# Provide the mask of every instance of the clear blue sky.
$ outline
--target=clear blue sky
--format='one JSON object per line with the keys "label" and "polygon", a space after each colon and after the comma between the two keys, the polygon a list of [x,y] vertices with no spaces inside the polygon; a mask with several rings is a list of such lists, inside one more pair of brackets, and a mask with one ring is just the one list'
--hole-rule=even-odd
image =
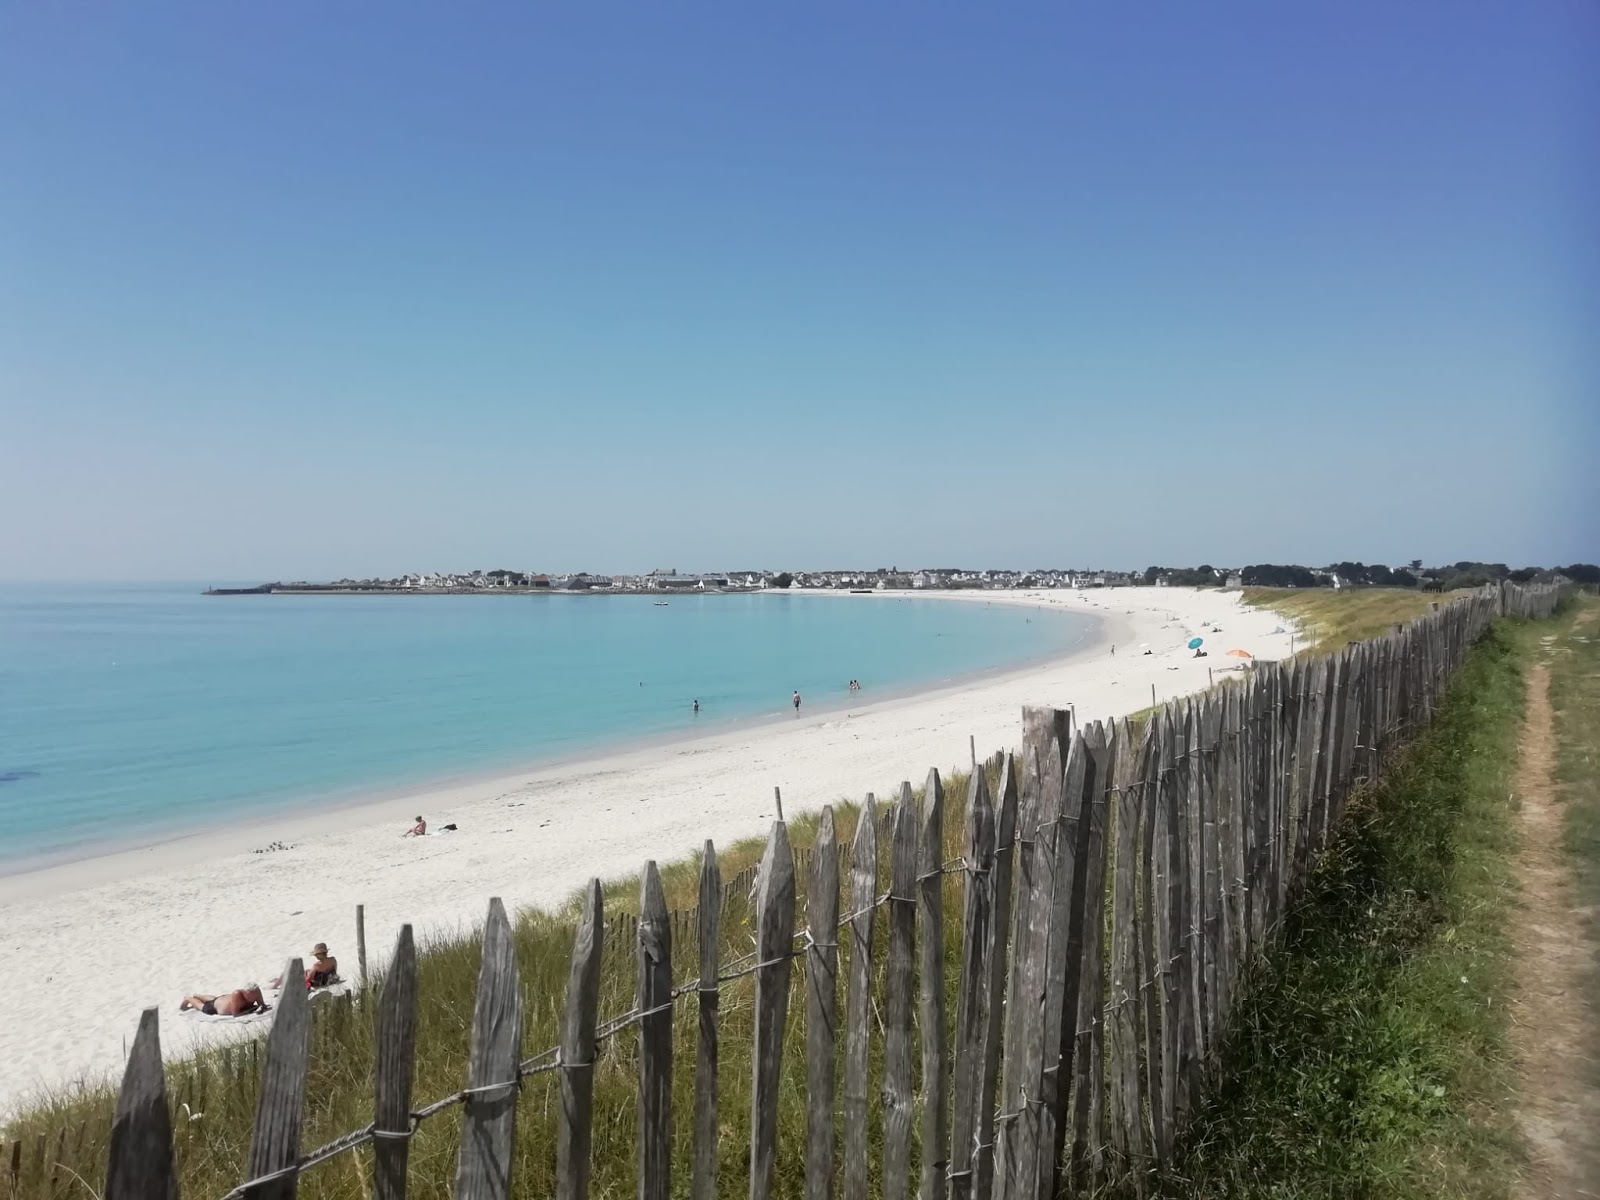
{"label": "clear blue sky", "polygon": [[0,577],[248,580],[499,566],[602,570],[956,563],[997,566],[1482,558],[1520,564],[1600,558],[1600,9],[1584,0],[1139,6],[937,4],[96,4],[7,4],[0,26]]}

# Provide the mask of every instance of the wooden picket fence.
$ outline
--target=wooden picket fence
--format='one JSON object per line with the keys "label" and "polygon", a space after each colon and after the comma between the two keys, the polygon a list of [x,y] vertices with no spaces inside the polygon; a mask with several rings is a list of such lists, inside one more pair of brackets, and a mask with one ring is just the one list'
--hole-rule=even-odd
{"label": "wooden picket fence", "polygon": [[[945,789],[933,771],[919,800],[907,783],[891,805],[868,798],[851,846],[837,845],[831,809],[823,812],[813,848],[797,857],[783,821],[774,822],[760,866],[723,883],[714,847],[705,844],[697,909],[669,914],[654,862],[644,868],[639,915],[606,919],[600,882],[588,884],[573,944],[560,1043],[527,1057],[511,923],[499,899],[489,901],[464,1087],[420,1106],[411,1093],[419,998],[412,928],[403,927],[373,1011],[377,1040],[372,1123],[307,1153],[299,1141],[313,1017],[305,992],[287,988],[266,1041],[246,1177],[224,1200],[293,1198],[300,1175],[335,1156],[370,1146],[372,1190],[378,1200],[405,1198],[411,1134],[438,1112],[460,1109],[463,1128],[453,1176],[457,1200],[504,1200],[509,1194],[521,1080],[554,1071],[559,1083],[555,1185],[557,1200],[587,1200],[591,1157],[593,1070],[600,1042],[636,1030],[639,1200],[666,1200],[672,1193],[674,1120],[690,1123],[689,1197],[717,1196],[719,997],[730,981],[752,976],[754,1013],[747,1196],[773,1195],[780,1076],[795,960],[804,962],[805,1200],[867,1200],[874,1081],[881,1097],[881,1200],[1042,1200],[1114,1186],[1138,1191],[1165,1167],[1219,1060],[1237,991],[1250,963],[1265,952],[1351,797],[1432,714],[1448,679],[1495,616],[1549,617],[1561,599],[1561,588],[1501,586],[1452,601],[1386,635],[1326,656],[1262,665],[1201,694],[1163,705],[1137,735],[1126,720],[1078,726],[1064,710],[1025,709],[1023,749],[972,772],[962,856],[944,861]],[[143,1014],[127,1063],[111,1133],[104,1200],[169,1200],[177,1194],[172,1126],[154,1009]],[[692,1111],[672,1112],[673,1010],[681,1002],[698,1010]],[[598,1009],[603,956],[632,954],[638,982],[633,1010],[603,1020]],[[719,962],[722,915],[732,897],[753,894],[753,951]],[[961,876],[960,961],[946,979],[945,875]],[[674,941],[699,947],[692,975],[674,979]],[[840,941],[848,948],[840,1043]],[[808,881],[803,925],[797,926],[797,876]],[[872,995],[878,956],[884,955],[883,995]],[[889,841],[887,879],[880,874],[879,838]],[[881,1047],[881,1079],[872,1080],[874,1043]]]}

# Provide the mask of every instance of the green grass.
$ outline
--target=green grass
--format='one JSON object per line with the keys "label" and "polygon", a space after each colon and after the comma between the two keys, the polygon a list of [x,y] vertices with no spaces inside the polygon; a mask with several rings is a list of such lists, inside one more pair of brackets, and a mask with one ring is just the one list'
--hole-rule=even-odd
{"label": "green grass", "polygon": [[1289,921],[1282,951],[1251,979],[1218,1085],[1185,1142],[1173,1195],[1214,1197],[1504,1197],[1520,1151],[1504,1109],[1509,1087],[1506,1002],[1511,991],[1508,912],[1513,901],[1514,814],[1509,806],[1524,702],[1523,671],[1545,626],[1501,622],[1470,655],[1432,726],[1400,758],[1381,785],[1359,797]]}
{"label": "green grass", "polygon": [[[1563,807],[1565,848],[1570,856],[1584,930],[1593,945],[1600,946],[1600,598],[1584,596],[1542,636],[1552,636],[1550,689],[1556,729],[1558,801]],[[1600,997],[1590,996],[1597,1016],[1596,1027],[1600,1029]],[[1592,1046],[1592,1059],[1600,1063],[1600,1043]]]}
{"label": "green grass", "polygon": [[1382,588],[1303,589],[1245,588],[1242,595],[1245,603],[1274,610],[1296,620],[1312,643],[1304,648],[1323,654],[1340,649],[1348,642],[1364,640],[1387,632],[1394,624],[1405,622],[1427,611],[1432,604],[1449,598],[1436,593],[1426,593],[1416,589]]}

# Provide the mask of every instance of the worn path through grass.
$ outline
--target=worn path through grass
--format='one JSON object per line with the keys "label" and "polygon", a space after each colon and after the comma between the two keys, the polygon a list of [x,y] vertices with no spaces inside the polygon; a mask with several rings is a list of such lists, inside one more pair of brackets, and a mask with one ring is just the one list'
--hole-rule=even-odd
{"label": "worn path through grass", "polygon": [[[1593,907],[1583,903],[1581,876],[1596,869],[1595,847],[1582,835],[1594,821],[1597,803],[1594,772],[1586,769],[1600,745],[1600,647],[1593,639],[1595,607],[1591,602],[1540,639],[1540,654],[1528,673],[1528,703],[1516,789],[1521,847],[1516,866],[1522,901],[1512,929],[1517,958],[1518,993],[1513,1011],[1513,1039],[1518,1065],[1517,1120],[1530,1151],[1530,1169],[1517,1191],[1530,1200],[1573,1200],[1600,1195],[1600,1035],[1594,998],[1600,981],[1596,966]],[[1552,676],[1560,714],[1552,703]]]}
{"label": "worn path through grass", "polygon": [[1514,991],[1512,942],[1516,829],[1511,797],[1524,709],[1524,672],[1547,625],[1500,622],[1472,652],[1431,726],[1393,763],[1380,786],[1360,792],[1287,924],[1281,949],[1249,981],[1216,1087],[1199,1114],[1163,1196],[1252,1198],[1501,1198],[1510,1195],[1521,1165],[1518,1133],[1510,1112],[1513,1075],[1507,1004]]}

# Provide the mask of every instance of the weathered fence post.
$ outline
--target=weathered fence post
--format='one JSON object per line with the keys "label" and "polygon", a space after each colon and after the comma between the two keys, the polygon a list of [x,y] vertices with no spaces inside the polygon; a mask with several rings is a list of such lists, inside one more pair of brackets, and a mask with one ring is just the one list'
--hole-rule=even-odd
{"label": "weathered fence post", "polygon": [[521,993],[510,923],[500,898],[491,898],[485,924],[468,1065],[467,1096],[464,1104],[462,1137],[457,1161],[454,1200],[505,1200],[509,1193],[514,1147],[516,1111],[520,1090],[519,1068],[522,1025]]}
{"label": "weathered fence post", "polygon": [[838,926],[839,922],[839,864],[832,806],[823,808],[813,852],[807,902],[807,1001],[806,1024],[807,1052],[807,1136],[805,1166],[805,1200],[834,1200],[834,1130],[835,1060],[837,1029]]}
{"label": "weathered fence post", "polygon": [[[143,1011],[115,1105],[107,1168],[105,1200],[176,1200],[178,1191],[159,1037],[159,1017],[155,1007]],[[13,1142],[10,1169],[10,1194],[18,1195],[21,1142]]]}
{"label": "weathered fence post", "polygon": [[282,978],[288,985],[283,989],[266,1045],[266,1060],[261,1079],[247,1169],[248,1179],[265,1181],[244,1191],[246,1200],[292,1200],[296,1192],[296,1164],[311,1037],[311,1017],[306,989],[296,983],[303,978],[302,960],[290,958]]}
{"label": "weathered fence post", "polygon": [[1168,1027],[1170,1015],[1167,982],[1170,976],[1169,917],[1170,873],[1170,799],[1162,781],[1172,752],[1166,713],[1163,709],[1152,716],[1150,724],[1155,751],[1144,777],[1141,856],[1143,872],[1143,903],[1139,915],[1143,977],[1141,981],[1145,1032],[1146,1089],[1152,1146],[1158,1163],[1165,1165],[1168,1154],[1168,1119],[1172,1098],[1168,1088]]}
{"label": "weathered fence post", "polygon": [[1014,756],[1008,753],[1001,756],[993,879],[993,908],[986,961],[986,1018],[983,1036],[982,1071],[978,1095],[978,1140],[975,1148],[974,1195],[981,1200],[991,1196],[994,1176],[997,1131],[996,1096],[1000,1081],[1013,897],[1013,886],[1017,851],[1019,795],[1018,770]]}
{"label": "weathered fence post", "polygon": [[708,839],[704,845],[699,883],[698,930],[699,979],[697,989],[698,1030],[696,1059],[694,1129],[691,1167],[691,1200],[715,1200],[717,1151],[717,1091],[719,1048],[718,1022],[720,993],[719,972],[722,882],[714,844]]}
{"label": "weathered fence post", "polygon": [[947,1189],[949,1108],[949,1051],[946,1041],[947,1006],[944,973],[945,940],[943,905],[943,829],[944,789],[937,770],[930,770],[926,780],[919,834],[916,912],[919,930],[919,1019],[923,1099],[920,1200],[943,1200]]}
{"label": "weathered fence post", "polygon": [[671,936],[664,895],[655,860],[646,862],[641,887],[637,953],[637,1005],[639,1029],[638,1130],[638,1200],[669,1200],[670,1187],[672,1123],[671,1099],[673,1022],[671,1009],[673,985]]}
{"label": "weathered fence post", "polygon": [[556,1144],[556,1200],[587,1200],[592,1166],[592,1114],[600,974],[604,950],[604,911],[603,890],[598,879],[591,879],[585,889],[583,912],[575,935],[566,993],[559,1056],[560,1092]]}
{"label": "weathered fence post", "polygon": [[776,1158],[779,1089],[792,966],[796,900],[796,886],[793,856],[784,822],[774,821],[758,875],[756,923],[755,1020],[752,1054],[751,1134],[749,1200],[769,1200]]}
{"label": "weathered fence post", "polygon": [[416,960],[412,926],[406,923],[401,929],[376,1012],[375,1102],[374,1107],[373,1183],[376,1200],[405,1200],[411,1131],[410,1117],[415,1057],[417,1014]]}
{"label": "weathered fence post", "polygon": [[1187,700],[1170,702],[1168,727],[1173,744],[1167,774],[1167,790],[1170,795],[1169,857],[1171,888],[1169,905],[1170,989],[1170,1014],[1173,1024],[1169,1032],[1170,1076],[1172,1083],[1172,1140],[1186,1121],[1192,1103],[1197,1040],[1196,939],[1191,935],[1196,926],[1193,907],[1194,884],[1192,851],[1199,840],[1192,835],[1190,784],[1192,760],[1189,756],[1191,703]]}
{"label": "weathered fence post", "polygon": [[964,882],[962,961],[957,994],[956,1036],[949,1169],[951,1200],[969,1200],[973,1196],[975,1147],[978,1137],[979,1092],[983,1071],[984,1036],[987,1026],[989,991],[988,959],[993,950],[991,934],[995,848],[994,815],[984,771],[975,769],[969,782]]}
{"label": "weathered fence post", "polygon": [[1084,731],[1092,768],[1092,783],[1086,783],[1085,852],[1083,863],[1082,968],[1076,1011],[1072,1016],[1075,1041],[1068,1126],[1072,1138],[1068,1159],[1073,1187],[1083,1191],[1091,1186],[1098,1170],[1101,1147],[1102,1096],[1105,1042],[1103,1013],[1107,1002],[1106,975],[1106,924],[1108,825],[1110,808],[1116,801],[1111,774],[1115,766],[1114,750],[1103,724],[1096,722]]}
{"label": "weathered fence post", "polygon": [[1063,753],[1063,772],[1055,824],[1048,834],[1041,828],[1040,837],[1048,841],[1050,904],[1044,946],[1040,1054],[1037,1079],[1029,1089],[1040,1101],[1036,1104],[1035,1193],[1041,1200],[1053,1200],[1057,1192],[1076,1049],[1076,1019],[1083,964],[1083,929],[1088,822],[1084,813],[1095,784],[1094,769],[1083,734],[1075,732]]}
{"label": "weathered fence post", "polygon": [[885,986],[884,1020],[883,1145],[882,1184],[883,1200],[905,1200],[909,1189],[910,1136],[913,1101],[910,1044],[912,1016],[911,995],[914,966],[916,847],[916,816],[909,782],[903,783],[894,812],[888,921],[889,942]]}
{"label": "weathered fence post", "polygon": [[1147,970],[1138,901],[1142,880],[1144,855],[1145,793],[1153,791],[1145,782],[1154,773],[1155,741],[1153,724],[1146,724],[1141,744],[1135,748],[1129,723],[1125,719],[1117,726],[1115,823],[1113,833],[1110,999],[1107,1036],[1108,1044],[1111,1142],[1120,1159],[1121,1170],[1141,1189],[1149,1151],[1143,1113],[1145,1096],[1144,1079],[1140,1070],[1140,1039]]}
{"label": "weathered fence post", "polygon": [[364,913],[364,905],[358,904],[356,908],[356,928],[358,971],[358,981],[359,989],[364,995],[368,986],[368,966],[366,948]]}
{"label": "weathered fence post", "polygon": [[849,976],[847,980],[846,1033],[843,1096],[843,1167],[841,1200],[866,1200],[868,1177],[871,991],[874,972],[874,926],[877,903],[877,810],[870,792],[859,815],[851,855],[851,895]]}
{"label": "weathered fence post", "polygon": [[994,1197],[998,1200],[1020,1200],[1033,1194],[1037,1176],[1037,1117],[1028,1102],[1036,1088],[1041,1068],[1045,964],[1050,912],[1050,873],[1061,794],[1060,746],[1053,729],[1029,720],[1037,710],[1025,710],[1022,787],[1017,822],[1011,969],[1006,996],[999,1117],[996,1124]]}

